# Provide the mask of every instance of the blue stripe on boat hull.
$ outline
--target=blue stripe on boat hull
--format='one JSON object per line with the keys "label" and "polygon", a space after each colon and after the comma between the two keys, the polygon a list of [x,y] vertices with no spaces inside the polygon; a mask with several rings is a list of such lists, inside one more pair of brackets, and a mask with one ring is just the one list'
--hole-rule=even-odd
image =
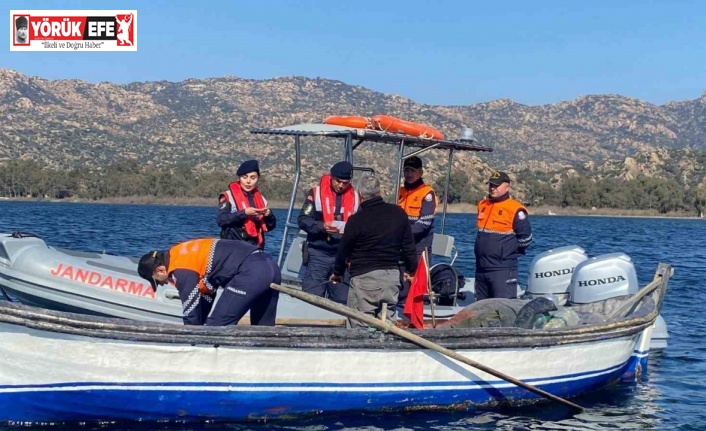
{"label": "blue stripe on boat hull", "polygon": [[[100,389],[88,387],[50,387],[12,391],[8,390],[0,393],[0,422],[63,422],[125,420],[177,420],[200,421],[211,419],[236,421],[266,418],[288,417],[323,412],[390,409],[446,407],[460,409],[468,409],[496,402],[533,402],[539,399],[537,395],[511,385],[502,388],[480,387],[474,384],[455,383],[458,389],[440,389],[386,388],[372,387],[367,391],[365,387],[316,390],[305,387],[282,390],[266,386],[252,385],[248,390],[233,390],[226,387],[203,386],[200,390],[198,384],[184,384],[192,389],[158,385],[104,386]],[[582,379],[536,385],[557,396],[572,396],[601,387],[617,380],[637,364],[639,358],[633,357],[623,366],[599,375],[588,375]]]}
{"label": "blue stripe on boat hull", "polygon": [[623,375],[621,376],[621,380],[626,381],[634,381],[642,378],[646,378],[647,374],[648,363],[649,355],[648,357],[649,352],[645,351],[641,352],[636,349],[626,365]]}

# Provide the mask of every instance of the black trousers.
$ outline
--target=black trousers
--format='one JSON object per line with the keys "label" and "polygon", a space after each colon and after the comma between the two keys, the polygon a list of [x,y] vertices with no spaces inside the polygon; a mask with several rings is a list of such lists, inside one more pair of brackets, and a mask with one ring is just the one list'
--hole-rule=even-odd
{"label": "black trousers", "polygon": [[274,259],[265,253],[257,252],[248,257],[243,261],[237,274],[231,279],[214,305],[211,313],[206,322],[206,326],[224,326],[236,324],[249,310],[251,325],[275,326],[276,310],[279,296],[279,292],[274,290],[269,287],[271,283],[281,283],[281,274],[280,269]]}
{"label": "black trousers", "polygon": [[346,305],[348,297],[350,275],[347,269],[344,275],[343,282],[334,284],[327,282],[332,273],[336,255],[335,253],[328,253],[320,250],[309,248],[309,255],[307,264],[304,267],[304,273],[302,281],[302,291],[322,297],[327,297],[333,301],[341,304]]}
{"label": "black trousers", "polygon": [[493,271],[475,273],[475,301],[479,301],[483,299],[492,298],[506,298],[513,299],[517,297],[518,282],[517,278],[518,268],[510,268]]}

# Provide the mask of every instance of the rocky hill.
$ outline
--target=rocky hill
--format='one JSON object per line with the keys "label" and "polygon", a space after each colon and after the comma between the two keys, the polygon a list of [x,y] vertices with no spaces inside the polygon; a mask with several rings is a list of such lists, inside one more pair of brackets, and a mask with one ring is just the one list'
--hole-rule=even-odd
{"label": "rocky hill", "polygon": [[[406,98],[322,78],[287,77],[264,80],[242,79],[230,76],[200,80],[146,82],[117,85],[105,82],[97,84],[76,80],[48,80],[0,68],[0,159],[29,159],[41,161],[53,167],[100,166],[121,159],[134,159],[145,165],[166,168],[185,161],[196,170],[234,169],[243,158],[259,158],[266,173],[276,178],[287,178],[292,171],[293,152],[291,142],[247,133],[250,128],[289,125],[304,122],[319,122],[330,114],[372,115],[382,113],[432,125],[454,138],[462,126],[473,127],[479,142],[496,148],[492,154],[458,156],[456,167],[467,173],[473,182],[487,175],[491,168],[556,172],[578,169],[598,175],[634,176],[639,174],[687,178],[686,187],[703,182],[702,150],[706,149],[706,93],[694,100],[657,105],[617,95],[593,95],[551,105],[527,106],[506,99],[466,106],[436,106],[419,104]],[[305,147],[304,162],[312,179],[340,156],[332,142],[315,141]],[[392,162],[384,148],[363,148],[357,161],[389,174]],[[427,155],[429,176],[440,176],[445,162],[445,155]],[[667,165],[687,173],[665,171]]]}

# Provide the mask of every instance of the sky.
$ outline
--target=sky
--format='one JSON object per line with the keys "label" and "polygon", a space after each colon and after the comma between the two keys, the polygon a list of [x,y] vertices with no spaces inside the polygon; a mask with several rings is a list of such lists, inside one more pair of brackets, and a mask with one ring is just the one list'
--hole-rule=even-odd
{"label": "sky", "polygon": [[180,81],[187,79],[232,76],[253,79],[266,79],[291,75],[326,78],[406,97],[419,103],[437,105],[466,105],[506,98],[527,105],[551,104],[593,94],[619,94],[656,104],[699,98],[706,90],[706,1],[598,0],[586,1],[556,0],[513,1],[431,0],[358,0],[351,2],[328,0],[254,0],[240,1],[144,0],[138,1],[4,0],[7,17],[10,10],[81,9],[137,9],[138,18],[138,52],[10,52],[8,42],[0,53],[0,67],[50,79],[79,79],[91,82]]}

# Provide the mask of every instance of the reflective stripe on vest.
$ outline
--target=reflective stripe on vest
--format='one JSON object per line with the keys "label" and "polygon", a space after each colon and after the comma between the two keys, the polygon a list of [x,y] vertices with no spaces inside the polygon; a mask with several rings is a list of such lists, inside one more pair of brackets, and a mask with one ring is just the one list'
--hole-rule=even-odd
{"label": "reflective stripe on vest", "polygon": [[177,269],[185,269],[195,271],[199,276],[199,291],[204,294],[211,294],[216,290],[206,279],[212,268],[214,253],[218,239],[206,238],[187,241],[173,246],[169,251],[169,266],[166,273],[170,274]]}
{"label": "reflective stripe on vest", "polygon": [[[258,215],[247,217],[243,224],[243,232],[252,238],[256,238],[258,247],[264,247],[264,232],[268,232],[264,219],[264,215],[258,213]],[[229,184],[229,192],[235,202],[240,210],[244,210],[251,207],[249,199],[239,182],[233,182]],[[257,188],[251,191],[254,203],[254,208],[261,209],[266,207],[266,202],[264,198]]]}
{"label": "reflective stripe on vest", "polygon": [[487,199],[482,200],[478,205],[478,213],[477,226],[480,231],[485,232],[503,234],[514,234],[513,226],[514,218],[517,211],[522,210],[527,211],[523,205],[514,199],[508,198],[508,199],[494,203]]}
{"label": "reflective stripe on vest", "polygon": [[[356,213],[359,207],[359,196],[351,184],[341,196],[341,205],[340,212],[343,216],[343,221],[347,221],[348,217],[353,214]],[[316,211],[324,214],[324,222],[333,220],[325,220],[324,203],[329,210],[329,213],[333,214],[335,210],[335,198],[336,194],[332,191],[329,193],[325,193],[323,198],[320,185],[314,187],[314,202]],[[353,208],[346,208],[346,201],[350,201],[352,195]]]}
{"label": "reflective stripe on vest", "polygon": [[[410,191],[403,187],[399,189],[398,204],[406,213],[410,217],[419,218],[424,199],[427,194],[434,191],[432,187],[426,184],[423,184],[418,187]],[[438,201],[435,193],[434,196],[435,206],[438,207]]]}
{"label": "reflective stripe on vest", "polygon": [[[231,207],[230,213],[232,214],[238,211],[240,209],[238,209],[233,196],[230,190],[225,191],[221,194],[224,195],[227,199]],[[262,198],[265,206],[267,206],[268,205],[267,201],[263,196]]]}
{"label": "reflective stripe on vest", "polygon": [[230,213],[232,214],[238,211],[238,209],[234,199],[230,190],[227,191],[222,194],[225,195],[230,205]]}

